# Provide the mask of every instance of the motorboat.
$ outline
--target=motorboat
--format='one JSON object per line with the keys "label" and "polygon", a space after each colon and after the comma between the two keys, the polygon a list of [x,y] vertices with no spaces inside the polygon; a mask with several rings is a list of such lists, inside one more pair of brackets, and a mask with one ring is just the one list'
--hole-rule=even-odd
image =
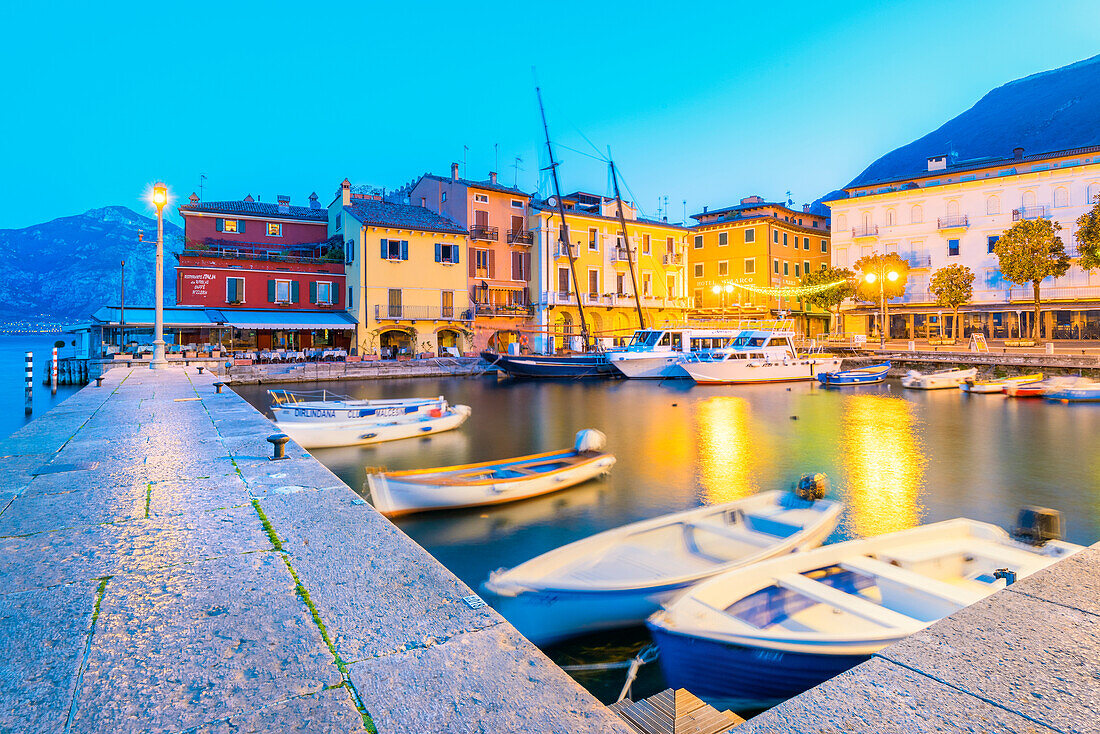
{"label": "motorboat", "polygon": [[383,514],[391,517],[417,512],[493,505],[536,497],[565,489],[609,473],[615,462],[614,456],[602,452],[606,439],[603,433],[593,429],[585,429],[577,433],[574,446],[570,449],[501,460],[420,470],[368,474],[367,482],[374,506]]}
{"label": "motorboat", "polygon": [[822,372],[817,375],[817,380],[824,386],[842,386],[877,383],[885,380],[892,363],[888,361],[882,363],[854,369],[831,372]]}
{"label": "motorboat", "polygon": [[914,370],[909,371],[901,380],[902,386],[906,388],[931,390],[938,389],[949,389],[956,388],[966,380],[976,378],[977,368],[953,369],[939,371],[931,373],[924,373]]}
{"label": "motorboat", "polygon": [[606,353],[601,352],[548,355],[531,354],[517,355],[500,354],[485,350],[480,356],[493,369],[498,369],[515,378],[556,378],[560,379],[603,378],[618,376],[618,372],[613,369]]}
{"label": "motorboat", "polygon": [[842,360],[838,356],[823,354],[799,354],[795,347],[793,322],[787,321],[761,323],[755,328],[743,329],[728,347],[705,353],[697,353],[680,363],[680,368],[698,384],[742,384],[815,380],[818,373],[839,371]]}
{"label": "motorboat", "polygon": [[642,379],[685,379],[687,375],[677,364],[694,353],[710,351],[728,346],[740,332],[740,328],[726,329],[679,328],[675,329],[638,329],[626,348],[609,350],[608,355],[611,366],[627,378]]}
{"label": "motorboat", "polygon": [[501,569],[491,574],[483,589],[494,596],[494,606],[524,635],[539,645],[594,631],[642,624],[646,617],[683,590],[724,571],[775,556],[819,545],[833,531],[842,505],[824,498],[825,475],[804,477],[794,492],[770,491],[726,503],[677,512],[611,529],[554,549],[510,569]]}
{"label": "motorboat", "polygon": [[380,399],[356,399],[327,390],[311,391],[268,390],[271,410],[279,424],[294,422],[310,423],[327,422],[342,422],[360,419],[372,419],[380,421],[417,414],[426,414],[432,411],[445,411],[449,405],[443,396],[431,398]]}
{"label": "motorboat", "polygon": [[1100,402],[1100,382],[1081,377],[1071,377],[1052,380],[1050,384],[1043,389],[1042,397],[1049,401],[1066,403],[1079,402]]}
{"label": "motorboat", "polygon": [[659,659],[669,686],[688,689],[716,706],[765,706],[795,695],[866,660],[870,655],[993,593],[1082,549],[1060,540],[1060,518],[1055,511],[1026,507],[1012,536],[997,526],[968,519],[954,519],[873,537],[834,544],[728,571],[695,587],[646,621],[660,651]]}
{"label": "motorboat", "polygon": [[438,433],[454,429],[462,425],[471,413],[470,406],[454,405],[442,410],[434,409],[423,413],[419,411],[380,419],[372,416],[339,422],[324,419],[313,422],[277,420],[278,427],[304,448],[324,448],[371,444]]}
{"label": "motorboat", "polygon": [[1028,384],[1043,380],[1043,373],[1035,373],[1024,375],[986,380],[980,380],[968,379],[959,384],[959,388],[964,392],[980,394],[1000,394],[1005,393],[1009,385],[1018,384]]}

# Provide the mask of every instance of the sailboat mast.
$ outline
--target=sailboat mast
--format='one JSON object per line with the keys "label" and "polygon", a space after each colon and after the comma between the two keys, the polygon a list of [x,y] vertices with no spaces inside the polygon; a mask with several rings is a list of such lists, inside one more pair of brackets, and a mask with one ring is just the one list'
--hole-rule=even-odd
{"label": "sailboat mast", "polygon": [[562,197],[551,143],[544,109],[542,101],[540,88],[536,86],[536,91],[550,162],[549,166],[552,176],[557,207],[561,223],[559,234],[559,242],[564,245],[568,258],[572,280],[576,297],[580,323],[580,329],[586,353],[589,348],[589,336],[585,319],[580,290],[576,275],[575,258],[570,244],[568,226],[566,221],[564,203]]}
{"label": "sailboat mast", "polygon": [[613,160],[609,160],[617,206],[617,212],[626,249],[629,268],[639,321],[639,329],[645,329],[644,311],[641,304],[635,271],[635,267],[626,225],[625,217],[623,213],[623,205],[617,179],[617,174]]}

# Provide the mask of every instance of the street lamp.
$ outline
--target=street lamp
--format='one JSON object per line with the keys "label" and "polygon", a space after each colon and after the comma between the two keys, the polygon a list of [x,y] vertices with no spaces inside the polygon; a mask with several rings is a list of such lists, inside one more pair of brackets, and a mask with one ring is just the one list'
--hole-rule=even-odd
{"label": "street lamp", "polygon": [[885,348],[885,281],[888,280],[892,282],[897,280],[899,276],[897,272],[893,271],[883,272],[883,266],[880,264],[878,276],[873,272],[869,272],[864,276],[867,283],[872,284],[878,281],[880,288],[880,350]]}
{"label": "street lamp", "polygon": [[165,369],[168,365],[165,353],[165,345],[163,334],[163,210],[168,200],[168,194],[166,184],[159,182],[153,186],[152,202],[156,208],[157,214],[157,233],[155,287],[155,314],[154,349],[150,369]]}

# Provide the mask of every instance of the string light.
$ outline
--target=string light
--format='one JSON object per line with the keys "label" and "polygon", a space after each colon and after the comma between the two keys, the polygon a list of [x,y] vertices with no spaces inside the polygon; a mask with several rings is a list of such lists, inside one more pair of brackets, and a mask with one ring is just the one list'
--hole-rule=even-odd
{"label": "string light", "polygon": [[814,285],[787,287],[762,287],[753,285],[733,283],[729,285],[760,295],[776,297],[793,298],[797,299],[817,294],[844,284],[849,281],[843,279],[831,283]]}

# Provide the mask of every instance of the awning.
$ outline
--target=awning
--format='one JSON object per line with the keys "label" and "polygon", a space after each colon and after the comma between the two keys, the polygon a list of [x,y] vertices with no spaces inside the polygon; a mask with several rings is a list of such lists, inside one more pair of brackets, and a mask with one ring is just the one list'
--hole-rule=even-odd
{"label": "awning", "polygon": [[357,323],[344,311],[301,311],[279,310],[233,310],[225,309],[220,312],[225,318],[227,325],[240,329],[293,330],[354,330]]}
{"label": "awning", "polygon": [[[163,308],[163,321],[165,328],[173,329],[216,328],[234,327],[242,329],[289,330],[352,330],[357,324],[345,311],[302,311],[267,309],[218,309],[198,307],[177,307]],[[126,307],[124,313],[119,307],[103,306],[93,314],[93,323],[106,327],[117,327],[123,324],[128,328],[152,327],[154,323],[154,309],[150,307]]]}

